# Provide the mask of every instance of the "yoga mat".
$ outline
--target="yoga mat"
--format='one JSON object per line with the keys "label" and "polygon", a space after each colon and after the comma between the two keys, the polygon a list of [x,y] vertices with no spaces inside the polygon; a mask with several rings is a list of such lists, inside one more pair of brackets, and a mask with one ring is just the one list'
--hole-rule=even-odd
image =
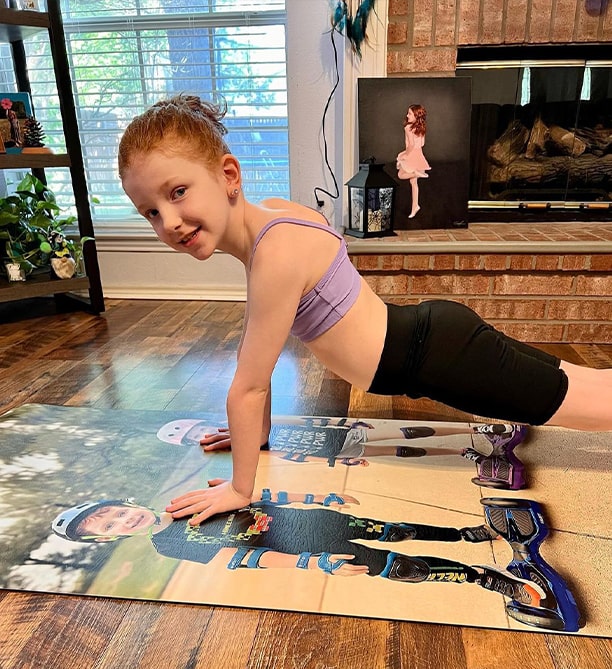
{"label": "yoga mat", "polygon": [[[162,513],[169,500],[191,490],[206,487],[209,479],[231,476],[231,453],[204,454],[198,443],[200,435],[224,424],[222,416],[178,412],[113,410],[28,404],[0,416],[1,461],[0,586],[7,589],[298,611],[528,631],[549,631],[508,615],[508,597],[470,581],[467,575],[487,564],[502,573],[513,559],[513,548],[504,538],[475,544],[457,538],[458,531],[485,523],[483,497],[507,500],[494,512],[512,529],[514,522],[503,508],[525,498],[540,503],[549,531],[537,552],[576,600],[582,626],[578,635],[611,636],[609,565],[612,557],[608,500],[610,485],[610,433],[585,433],[549,428],[531,428],[528,439],[514,450],[527,469],[527,489],[498,490],[476,485],[477,464],[460,455],[468,447],[486,453],[491,443],[467,423],[382,420],[335,417],[274,416],[270,450],[261,451],[255,491],[265,500],[244,511],[215,518],[205,531],[190,530],[184,521],[167,524]],[[301,553],[313,550],[348,556],[343,570],[329,574],[318,568],[298,568]],[[76,522],[98,500],[129,500],[128,505],[129,537],[107,540],[124,519],[104,516],[117,507],[96,507],[86,523]],[[389,554],[400,555],[402,581],[384,576],[394,559]],[[404,439],[399,427],[418,427],[433,435]],[[386,527],[401,528],[403,541],[381,541]],[[66,537],[78,527],[90,541],[72,541]],[[411,457],[396,457],[397,446],[412,448]],[[249,568],[246,563],[259,557],[264,568]],[[241,562],[237,544],[250,548]],[[302,557],[311,567],[320,559]]]}

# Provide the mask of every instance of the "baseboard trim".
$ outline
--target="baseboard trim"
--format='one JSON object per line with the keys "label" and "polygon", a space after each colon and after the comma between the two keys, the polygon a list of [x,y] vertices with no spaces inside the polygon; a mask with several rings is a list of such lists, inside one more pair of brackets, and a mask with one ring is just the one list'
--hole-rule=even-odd
{"label": "baseboard trim", "polygon": [[179,289],[175,286],[168,287],[160,286],[105,286],[103,287],[105,298],[116,299],[171,300],[221,301],[233,301],[242,302],[246,301],[246,290],[234,286],[228,287],[217,286],[213,287],[187,287]]}

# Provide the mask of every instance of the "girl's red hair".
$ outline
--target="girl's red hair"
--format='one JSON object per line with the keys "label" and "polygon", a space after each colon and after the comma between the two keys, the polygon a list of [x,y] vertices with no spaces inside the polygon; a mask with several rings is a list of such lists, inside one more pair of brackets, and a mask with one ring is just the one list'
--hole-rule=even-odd
{"label": "girl's red hair", "polygon": [[134,118],[127,127],[120,141],[118,155],[119,176],[122,178],[134,159],[146,155],[157,148],[169,153],[176,152],[212,167],[220,156],[230,152],[224,138],[227,131],[222,121],[227,109],[224,103],[218,105],[202,100],[196,96],[180,94],[171,98],[159,101],[142,114]]}
{"label": "girl's red hair", "polygon": [[[418,136],[424,136],[426,133],[426,119],[427,113],[424,107],[418,104],[408,106],[408,111],[411,109],[415,117],[414,121],[410,123],[411,130]],[[406,116],[404,119],[403,126],[406,127],[409,123]]]}

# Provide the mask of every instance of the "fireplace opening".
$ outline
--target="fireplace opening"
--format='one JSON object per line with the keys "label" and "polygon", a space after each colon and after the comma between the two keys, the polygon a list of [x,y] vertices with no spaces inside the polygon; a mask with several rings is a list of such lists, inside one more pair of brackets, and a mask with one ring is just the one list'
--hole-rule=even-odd
{"label": "fireplace opening", "polygon": [[459,49],[456,75],[471,77],[472,95],[470,158],[469,218],[473,221],[491,220],[576,221],[612,220],[612,59],[604,60],[603,46],[596,45],[489,47],[467,47]]}

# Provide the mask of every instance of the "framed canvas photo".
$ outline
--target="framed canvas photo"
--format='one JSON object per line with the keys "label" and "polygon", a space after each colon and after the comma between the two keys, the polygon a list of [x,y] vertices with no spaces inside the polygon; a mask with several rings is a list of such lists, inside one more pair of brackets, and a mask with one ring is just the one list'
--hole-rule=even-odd
{"label": "framed canvas photo", "polygon": [[359,146],[359,161],[363,161],[371,156],[384,165],[384,171],[395,180],[397,185],[394,216],[395,230],[409,229],[466,227],[468,218],[469,162],[471,105],[471,83],[468,77],[419,77],[393,78],[359,78],[358,83]]}
{"label": "framed canvas photo", "polygon": [[32,115],[32,109],[30,97],[28,93],[20,92],[4,92],[0,91],[0,137],[4,143],[5,149],[7,153],[15,153],[21,152],[23,146],[24,130],[24,126],[26,119]]}

